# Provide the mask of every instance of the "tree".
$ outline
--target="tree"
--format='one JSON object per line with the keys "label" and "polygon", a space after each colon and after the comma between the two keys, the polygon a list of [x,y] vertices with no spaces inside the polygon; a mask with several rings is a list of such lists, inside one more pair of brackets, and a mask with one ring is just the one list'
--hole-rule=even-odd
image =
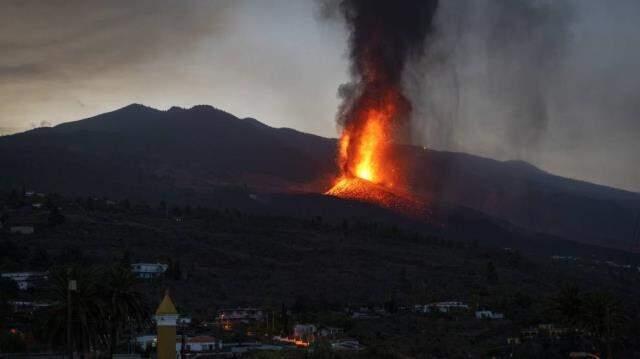
{"label": "tree", "polygon": [[[49,292],[49,298],[53,304],[49,308],[44,325],[45,332],[50,344],[67,344],[66,336],[68,325],[71,324],[71,341],[70,346],[74,351],[87,352],[90,348],[99,346],[104,339],[101,335],[103,325],[100,301],[98,293],[97,278],[96,272],[90,268],[75,268],[71,267],[65,268],[60,267],[52,269]],[[69,283],[73,279],[76,283],[75,290],[68,293]],[[71,311],[69,324],[67,313],[69,307]]]}
{"label": "tree", "polygon": [[102,311],[107,328],[105,335],[107,339],[107,344],[112,357],[119,342],[119,336],[128,329],[140,329],[146,327],[150,324],[149,311],[145,304],[141,294],[134,289],[136,281],[128,266],[117,265],[107,270],[103,275],[104,279],[100,288],[100,296],[104,299]]}
{"label": "tree", "polygon": [[[71,349],[80,352],[85,352],[99,348],[106,348],[112,355],[119,342],[120,335],[128,329],[141,329],[150,323],[149,312],[143,301],[141,294],[134,290],[135,278],[127,266],[116,266],[102,271],[88,267],[53,268],[51,276],[51,286],[48,299],[54,304],[49,308],[43,328],[50,344],[57,345],[66,344],[66,334],[69,323],[67,309],[71,308]],[[76,281],[75,291],[68,292],[70,279]]]}
{"label": "tree", "polygon": [[581,316],[583,307],[582,296],[578,288],[574,285],[567,285],[561,289],[561,290],[555,298],[553,307],[560,315],[564,323],[573,326],[579,325],[582,318]]}
{"label": "tree", "polygon": [[624,318],[619,304],[612,296],[607,293],[601,292],[597,292],[587,295],[584,301],[584,307],[582,319],[584,327],[587,331],[595,336],[600,342],[604,350],[606,348],[607,358],[612,358],[612,344],[618,339],[619,333],[618,331]]}
{"label": "tree", "polygon": [[497,283],[498,281],[498,277],[495,265],[491,261],[487,263],[486,269],[486,273],[487,281],[491,283]]}
{"label": "tree", "polygon": [[65,216],[62,214],[57,206],[53,205],[51,208],[48,218],[48,222],[49,226],[56,226],[64,223],[65,221]]}
{"label": "tree", "polygon": [[332,359],[336,358],[336,356],[332,349],[331,344],[326,340],[317,340],[312,344],[311,349],[312,349],[310,358],[315,359]]}

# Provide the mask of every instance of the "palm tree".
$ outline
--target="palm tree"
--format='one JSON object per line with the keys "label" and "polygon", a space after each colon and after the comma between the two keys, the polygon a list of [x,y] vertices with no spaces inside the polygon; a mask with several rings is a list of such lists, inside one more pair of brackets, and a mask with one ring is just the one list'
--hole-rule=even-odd
{"label": "palm tree", "polygon": [[590,293],[585,299],[583,315],[582,319],[585,329],[597,338],[606,349],[608,359],[612,357],[612,343],[618,339],[619,329],[624,318],[622,311],[618,302],[607,293],[602,292]]}
{"label": "palm tree", "polygon": [[[51,284],[49,292],[49,299],[53,304],[49,309],[44,324],[44,328],[50,344],[59,344],[66,343],[72,351],[86,352],[100,345],[101,341],[102,310],[99,300],[96,272],[92,269],[66,268],[56,268],[51,271]],[[69,324],[71,332],[71,343],[67,343],[66,335]],[[76,280],[75,290],[69,292],[70,280]]]}
{"label": "palm tree", "polygon": [[148,326],[150,323],[149,311],[145,303],[141,294],[135,290],[136,279],[128,267],[119,265],[109,268],[104,274],[104,279],[100,288],[101,297],[103,298],[103,306],[102,311],[107,328],[105,333],[110,354],[112,356],[117,346],[120,335],[128,329],[141,329]]}
{"label": "palm tree", "polygon": [[[149,312],[144,302],[141,294],[134,289],[135,279],[128,267],[119,265],[100,272],[94,268],[58,268],[51,271],[50,299],[54,303],[49,309],[44,325],[44,329],[51,345],[67,343],[66,337],[69,320],[67,311],[70,307],[71,348],[76,351],[85,352],[106,348],[113,354],[117,346],[119,337],[125,330],[134,328],[139,329],[150,323]],[[70,280],[76,280],[76,288],[69,293],[68,289]]]}
{"label": "palm tree", "polygon": [[565,323],[572,326],[576,326],[580,324],[583,303],[582,296],[578,288],[574,285],[565,285],[554,299],[554,308],[560,315]]}

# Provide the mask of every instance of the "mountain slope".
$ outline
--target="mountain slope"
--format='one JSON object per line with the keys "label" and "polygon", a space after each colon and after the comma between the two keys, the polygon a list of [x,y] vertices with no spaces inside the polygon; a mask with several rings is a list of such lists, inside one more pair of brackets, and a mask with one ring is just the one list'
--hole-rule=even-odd
{"label": "mountain slope", "polygon": [[[309,192],[322,193],[331,187],[337,173],[335,162],[335,140],[302,133],[289,129],[272,128],[252,119],[241,119],[209,106],[197,106],[190,109],[173,108],[165,112],[139,105],[131,105],[124,108],[87,119],[0,138],[0,189],[24,186],[42,191],[81,195],[93,195],[146,200],[229,206],[251,205],[246,192]],[[633,236],[636,212],[640,207],[639,194],[554,176],[525,163],[514,161],[502,162],[460,153],[432,151],[404,145],[400,151],[408,166],[409,181],[415,193],[428,203],[470,208],[507,221],[532,231],[556,235],[578,241],[629,250],[636,248]]]}

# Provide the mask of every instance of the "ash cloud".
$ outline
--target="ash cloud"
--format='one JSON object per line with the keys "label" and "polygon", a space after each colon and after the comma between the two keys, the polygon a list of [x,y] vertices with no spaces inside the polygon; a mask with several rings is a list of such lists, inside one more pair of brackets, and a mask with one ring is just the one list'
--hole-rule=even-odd
{"label": "ash cloud", "polygon": [[430,57],[416,66],[413,71],[421,74],[420,82],[412,84],[414,101],[420,104],[420,111],[416,116],[423,129],[413,138],[438,148],[455,147],[461,139],[458,127],[466,125],[467,116],[490,117],[501,122],[488,125],[496,130],[514,157],[521,157],[538,146],[548,129],[551,103],[557,75],[564,71],[567,48],[571,37],[570,30],[573,8],[566,0],[551,1],[537,0],[508,1],[468,1],[447,2],[437,21],[440,31]]}
{"label": "ash cloud", "polygon": [[439,149],[467,152],[504,160],[521,159],[561,175],[640,191],[640,171],[631,165],[635,153],[640,153],[640,142],[635,138],[640,131],[640,109],[635,98],[640,86],[636,76],[640,59],[637,19],[640,14],[640,3],[628,0],[613,2],[566,0],[523,0],[519,1],[462,0],[443,2],[434,23],[438,31],[426,58],[409,69],[412,74],[407,86],[414,105],[413,142]]}
{"label": "ash cloud", "polygon": [[337,94],[342,100],[337,117],[338,125],[344,127],[349,122],[358,119],[357,112],[364,108],[370,107],[370,103],[383,100],[390,89],[399,93],[400,98],[397,102],[400,107],[397,122],[403,122],[411,111],[411,105],[405,96],[402,81],[408,64],[422,57],[428,36],[433,30],[433,20],[438,6],[439,0],[408,0],[396,1],[374,0],[342,0],[321,2],[321,13],[326,17],[339,17],[345,22],[348,34],[351,82],[341,85]]}

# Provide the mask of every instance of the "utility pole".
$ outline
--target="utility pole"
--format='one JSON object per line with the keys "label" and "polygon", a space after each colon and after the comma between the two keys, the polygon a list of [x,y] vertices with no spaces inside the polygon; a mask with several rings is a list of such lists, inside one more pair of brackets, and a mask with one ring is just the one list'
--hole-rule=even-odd
{"label": "utility pole", "polygon": [[73,358],[72,332],[72,310],[71,301],[72,299],[71,292],[77,290],[77,284],[76,280],[70,278],[72,273],[71,268],[67,268],[67,330],[66,334],[67,338],[67,344],[68,358],[71,359]]}

